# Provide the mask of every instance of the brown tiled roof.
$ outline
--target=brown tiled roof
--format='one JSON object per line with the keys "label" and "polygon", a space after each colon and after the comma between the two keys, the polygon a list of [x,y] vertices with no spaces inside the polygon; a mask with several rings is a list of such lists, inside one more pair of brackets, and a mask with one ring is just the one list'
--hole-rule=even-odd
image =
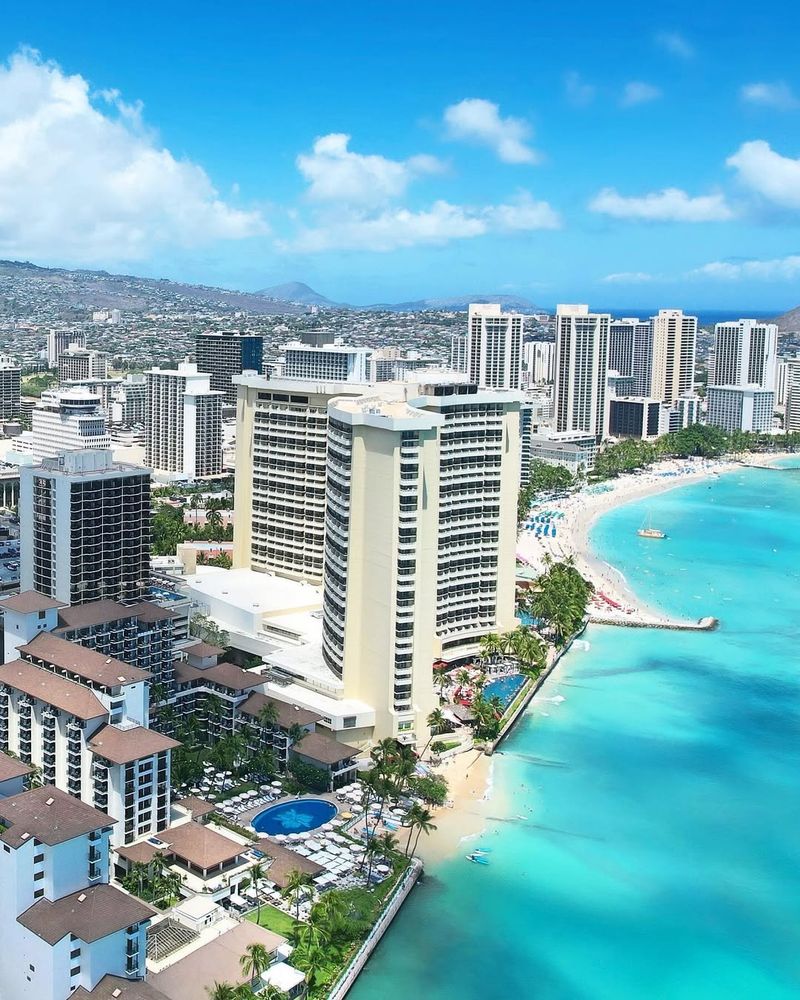
{"label": "brown tiled roof", "polygon": [[112,687],[144,681],[151,678],[151,673],[98,652],[61,638],[50,633],[39,633],[30,643],[19,647],[19,652],[27,657],[39,658],[60,668],[72,672],[86,680],[108,687]]}
{"label": "brown tiled roof", "polygon": [[191,646],[184,647],[184,651],[189,655],[197,656],[202,658],[221,655],[226,651],[222,648],[205,642],[200,641]]}
{"label": "brown tiled roof", "polygon": [[119,603],[109,599],[101,599],[81,605],[69,606],[59,612],[59,623],[60,629],[70,628],[69,629],[86,627],[99,624],[113,622],[133,617],[133,609],[125,607]]}
{"label": "brown tiled roof", "polygon": [[48,609],[65,607],[64,602],[54,600],[34,590],[28,590],[4,599],[0,603],[1,608],[25,614],[48,610]]}
{"label": "brown tiled roof", "polygon": [[310,732],[292,747],[295,753],[323,763],[332,765],[358,755],[360,749],[345,744],[326,734],[318,732]]}
{"label": "brown tiled roof", "polygon": [[317,722],[322,718],[320,714],[283,701],[280,701],[272,695],[267,696],[260,692],[254,692],[238,707],[241,712],[254,718],[258,717],[264,705],[269,702],[275,705],[278,714],[277,719],[278,726],[288,729],[293,724],[304,726]]}
{"label": "brown tiled roof", "polygon": [[89,740],[88,747],[92,752],[116,764],[125,764],[180,746],[179,742],[155,731],[141,726],[128,729],[120,729],[110,725],[105,725]]}
{"label": "brown tiled roof", "polygon": [[317,863],[267,839],[259,839],[256,848],[273,860],[268,868],[267,875],[268,880],[273,882],[280,888],[284,888],[287,883],[289,874],[294,870],[315,876],[326,870]]}
{"label": "brown tiled roof", "polygon": [[141,602],[132,608],[139,620],[145,622],[153,622],[174,619],[175,613],[152,602]]}
{"label": "brown tiled roof", "polygon": [[205,668],[194,667],[185,661],[174,661],[174,671],[176,683],[185,683],[191,681],[209,682],[234,691],[243,691],[263,684],[266,679],[262,676],[245,670],[231,663],[223,663]]}
{"label": "brown tiled roof", "polygon": [[182,807],[190,811],[193,818],[204,816],[213,812],[217,809],[215,805],[199,797],[193,796],[188,796],[173,803],[175,805]]}
{"label": "brown tiled roof", "polygon": [[106,974],[90,993],[81,986],[69,995],[72,1000],[171,1000],[166,995],[144,980],[129,980]]}
{"label": "brown tiled roof", "polygon": [[216,981],[239,985],[251,981],[242,972],[240,961],[248,946],[255,943],[263,945],[270,954],[274,954],[285,939],[249,920],[244,920],[158,973],[148,975],[148,982],[174,1000],[207,1000],[208,994],[207,987]]}
{"label": "brown tiled roof", "polygon": [[45,786],[17,794],[0,800],[0,822],[7,827],[0,835],[0,841],[16,849],[32,837],[51,847],[115,824],[116,820],[58,789],[53,786]]}
{"label": "brown tiled roof", "polygon": [[52,946],[69,933],[86,943],[91,943],[152,917],[156,912],[139,900],[110,885],[102,884],[84,889],[52,902],[46,899],[40,900],[18,917],[18,922]]}
{"label": "brown tiled roof", "polygon": [[249,850],[248,845],[243,845],[207,827],[193,821],[172,827],[157,834],[157,839],[163,842],[168,847],[158,848],[167,856],[173,855],[200,868],[207,869],[234,859]]}
{"label": "brown tiled roof", "polygon": [[37,699],[71,714],[81,719],[94,719],[108,714],[106,709],[92,691],[85,687],[24,660],[17,660],[10,663],[0,665],[0,682]]}
{"label": "brown tiled roof", "polygon": [[4,753],[0,752],[0,782],[30,774],[33,770],[32,766],[25,763]]}
{"label": "brown tiled roof", "polygon": [[159,853],[165,854],[166,849],[161,849],[145,841],[141,841],[137,843],[118,847],[114,849],[118,855],[132,863],[139,863],[148,864]]}

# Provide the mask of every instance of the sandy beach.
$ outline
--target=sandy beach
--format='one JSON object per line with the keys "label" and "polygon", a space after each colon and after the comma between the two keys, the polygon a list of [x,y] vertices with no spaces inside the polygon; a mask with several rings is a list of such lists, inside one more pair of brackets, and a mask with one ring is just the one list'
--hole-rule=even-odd
{"label": "sandy beach", "polygon": [[[563,514],[557,521],[557,537],[536,537],[532,531],[523,529],[518,540],[518,554],[533,572],[542,571],[547,553],[557,560],[572,556],[581,572],[594,583],[597,590],[621,606],[618,610],[603,600],[595,601],[595,614],[608,619],[662,623],[672,620],[655,608],[644,605],[630,589],[620,571],[594,556],[589,545],[590,530],[596,519],[616,507],[741,468],[740,464],[726,460],[689,459],[662,462],[644,472],[623,476],[606,484],[602,490],[590,487],[561,500],[541,505],[542,509]],[[451,758],[435,771],[447,778],[451,805],[433,810],[437,830],[420,838],[417,852],[428,866],[452,857],[461,845],[466,855],[469,840],[476,839],[486,825],[489,815],[498,808],[492,805],[492,770],[495,759],[473,750]],[[766,467],[788,456],[784,454],[747,456],[747,465]]]}

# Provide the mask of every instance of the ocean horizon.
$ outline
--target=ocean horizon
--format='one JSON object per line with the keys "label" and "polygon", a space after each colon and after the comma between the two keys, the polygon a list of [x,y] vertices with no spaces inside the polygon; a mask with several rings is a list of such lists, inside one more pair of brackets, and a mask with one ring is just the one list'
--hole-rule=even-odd
{"label": "ocean horizon", "polygon": [[[590,536],[595,554],[620,569],[642,601],[683,617],[716,616],[721,628],[708,634],[591,626],[560,663],[494,760],[490,820],[478,842],[491,850],[489,867],[465,864],[466,845],[446,862],[430,867],[350,993],[354,1000],[399,1000],[418,990],[429,1000],[520,997],[626,1000],[645,996],[668,1000],[781,1000],[800,995],[800,850],[796,830],[800,806],[800,677],[797,648],[800,637],[800,471],[744,469],[617,508],[597,521]],[[643,540],[635,534],[646,509],[668,536],[664,541]]]}

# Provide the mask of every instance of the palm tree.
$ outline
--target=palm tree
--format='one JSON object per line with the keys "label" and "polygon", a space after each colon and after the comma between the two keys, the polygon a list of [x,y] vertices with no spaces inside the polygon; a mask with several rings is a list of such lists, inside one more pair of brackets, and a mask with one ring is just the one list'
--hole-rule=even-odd
{"label": "palm tree", "polygon": [[206,990],[210,1000],[237,1000],[236,991],[236,987],[228,983],[215,981],[211,987],[207,987]]}
{"label": "palm tree", "polygon": [[469,671],[462,667],[456,674],[456,680],[460,687],[465,687],[470,684],[471,678]]}
{"label": "palm tree", "polygon": [[414,803],[409,810],[406,818],[409,828],[409,833],[404,853],[406,857],[408,856],[412,837],[419,819],[424,810],[418,803]]}
{"label": "palm tree", "polygon": [[251,867],[249,873],[250,881],[256,894],[257,900],[257,923],[260,923],[260,914],[262,903],[261,895],[259,891],[261,882],[267,878],[267,870],[264,864],[260,862],[256,862]]}
{"label": "palm tree", "polygon": [[427,717],[426,722],[430,730],[430,735],[419,757],[423,758],[435,735],[442,731],[447,726],[447,722],[440,708],[436,708]]}
{"label": "palm tree", "polygon": [[263,944],[256,942],[247,945],[245,952],[240,958],[240,966],[244,975],[248,976],[251,980],[251,989],[255,992],[255,983],[270,966],[271,962],[269,953]]}
{"label": "palm tree", "polygon": [[319,945],[310,944],[300,949],[293,956],[293,961],[302,971],[306,972],[307,981],[312,985],[316,985],[321,979],[322,973],[329,961],[329,955],[327,949]]}
{"label": "palm tree", "polygon": [[437,829],[436,825],[432,821],[432,815],[428,809],[422,809],[415,822],[416,830],[416,835],[412,852],[412,857],[416,851],[418,843],[421,833],[429,834]]}
{"label": "palm tree", "polygon": [[299,911],[300,899],[305,889],[314,885],[312,877],[308,874],[295,869],[288,873],[286,884],[281,891],[282,898],[293,898],[295,906],[295,918],[299,921]]}
{"label": "palm tree", "polygon": [[377,842],[380,847],[381,852],[389,862],[393,855],[398,849],[398,838],[392,833],[387,832],[377,837]]}
{"label": "palm tree", "polygon": [[266,701],[258,713],[258,720],[264,728],[270,730],[274,729],[278,721],[279,713],[277,707],[273,701]]}
{"label": "palm tree", "polygon": [[290,746],[293,747],[301,742],[303,738],[307,735],[307,730],[295,722],[288,728],[288,735]]}
{"label": "palm tree", "polygon": [[500,636],[496,633],[489,633],[480,638],[480,653],[481,659],[492,661],[501,653],[503,646],[503,642]]}

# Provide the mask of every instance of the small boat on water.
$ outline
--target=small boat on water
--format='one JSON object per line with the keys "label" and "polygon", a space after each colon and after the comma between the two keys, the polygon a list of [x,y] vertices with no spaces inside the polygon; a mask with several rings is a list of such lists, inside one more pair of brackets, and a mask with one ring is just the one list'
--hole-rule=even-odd
{"label": "small boat on water", "polygon": [[466,860],[476,864],[489,865],[489,859],[482,855],[475,852],[466,855]]}
{"label": "small boat on water", "polygon": [[652,526],[650,514],[637,531],[638,536],[650,539],[662,539],[666,538],[666,532]]}

